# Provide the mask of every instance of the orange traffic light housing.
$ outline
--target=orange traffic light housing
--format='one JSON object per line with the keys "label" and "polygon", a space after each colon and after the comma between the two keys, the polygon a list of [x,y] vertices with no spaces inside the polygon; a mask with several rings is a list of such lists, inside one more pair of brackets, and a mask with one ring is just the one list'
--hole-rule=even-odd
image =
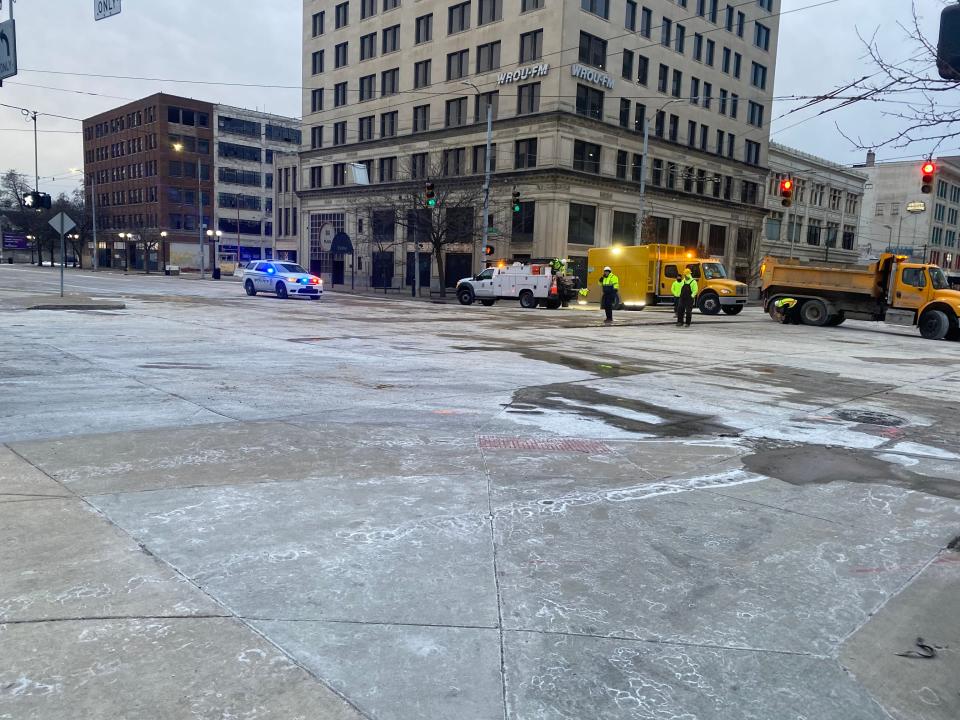
{"label": "orange traffic light housing", "polygon": [[925,194],[930,194],[933,190],[933,182],[936,169],[936,164],[928,160],[921,167],[921,192]]}
{"label": "orange traffic light housing", "polygon": [[792,200],[794,184],[791,178],[785,178],[780,181],[779,187],[781,198],[782,198],[781,203],[783,207],[790,207],[792,204]]}

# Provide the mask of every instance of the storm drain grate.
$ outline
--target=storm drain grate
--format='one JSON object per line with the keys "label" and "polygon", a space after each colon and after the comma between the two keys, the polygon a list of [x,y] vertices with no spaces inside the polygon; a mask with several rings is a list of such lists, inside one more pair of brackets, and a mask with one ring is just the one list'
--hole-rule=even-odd
{"label": "storm drain grate", "polygon": [[610,452],[610,448],[604,442],[593,440],[566,438],[551,439],[533,438],[522,438],[487,436],[479,436],[478,445],[480,449],[536,450],[562,452],[577,452],[593,454]]}

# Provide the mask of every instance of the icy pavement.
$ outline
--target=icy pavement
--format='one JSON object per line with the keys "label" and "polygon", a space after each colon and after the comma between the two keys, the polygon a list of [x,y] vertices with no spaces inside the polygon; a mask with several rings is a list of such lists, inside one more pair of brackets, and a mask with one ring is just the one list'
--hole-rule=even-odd
{"label": "icy pavement", "polygon": [[[122,296],[125,311],[28,311],[0,302],[0,627],[0,719],[369,718],[376,720],[794,720],[955,720],[960,714],[960,554],[945,547],[960,534],[960,439],[954,399],[960,386],[960,344],[926,342],[908,331],[854,322],[830,329],[778,326],[752,308],[736,318],[696,318],[692,330],[675,330],[661,310],[619,315],[611,328],[589,313],[437,305],[330,294],[319,305],[243,297],[234,285],[202,282],[150,279],[131,292],[131,278],[72,277],[77,290]],[[906,658],[920,636],[937,652],[933,659]],[[16,278],[0,267],[6,300],[16,296]]]}

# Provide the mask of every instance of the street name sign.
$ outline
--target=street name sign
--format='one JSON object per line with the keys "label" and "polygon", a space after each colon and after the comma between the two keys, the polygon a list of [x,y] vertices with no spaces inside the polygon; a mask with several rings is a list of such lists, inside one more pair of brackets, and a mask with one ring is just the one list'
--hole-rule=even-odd
{"label": "street name sign", "polygon": [[50,226],[55,230],[62,235],[69,232],[76,227],[75,223],[69,216],[62,212],[61,212],[49,221]]}
{"label": "street name sign", "polygon": [[121,11],[121,0],[95,0],[94,4],[95,8],[95,20],[97,21],[119,14]]}
{"label": "street name sign", "polygon": [[17,75],[17,54],[16,45],[15,22],[13,19],[0,22],[0,81],[7,78]]}

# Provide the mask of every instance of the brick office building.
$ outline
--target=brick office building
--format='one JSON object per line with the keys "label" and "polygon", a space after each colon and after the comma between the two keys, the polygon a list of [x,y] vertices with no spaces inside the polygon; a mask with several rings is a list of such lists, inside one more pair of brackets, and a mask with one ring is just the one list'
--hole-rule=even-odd
{"label": "brick office building", "polygon": [[[86,200],[90,204],[96,195],[98,266],[145,269],[145,254],[150,253],[150,270],[162,269],[168,262],[188,268],[200,268],[201,232],[210,224],[212,192],[213,104],[159,93],[94,116],[83,121]],[[204,266],[211,267],[212,253],[208,246]]]}

